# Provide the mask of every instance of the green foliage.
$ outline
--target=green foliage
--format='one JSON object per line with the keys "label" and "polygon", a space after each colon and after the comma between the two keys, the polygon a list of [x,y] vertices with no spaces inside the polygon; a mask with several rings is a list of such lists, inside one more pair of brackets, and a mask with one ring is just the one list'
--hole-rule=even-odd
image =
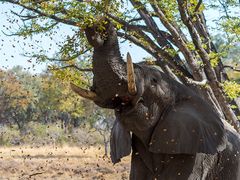
{"label": "green foliage", "polygon": [[221,25],[225,32],[227,32],[238,37],[240,34],[240,18],[238,17],[232,17],[230,20],[230,18],[222,22]]}
{"label": "green foliage", "polygon": [[19,67],[16,67],[8,71],[0,71],[0,97],[1,101],[0,106],[1,107],[0,112],[0,123],[16,123],[21,130],[25,131],[25,126],[28,122],[33,121],[38,121],[42,119],[43,123],[55,116],[54,121],[56,121],[57,117],[60,112],[67,112],[74,118],[80,117],[84,115],[84,109],[81,100],[78,95],[71,91],[69,86],[69,82],[58,78],[53,74],[47,73],[36,76],[32,76],[28,73]]}
{"label": "green foliage", "polygon": [[176,50],[174,49],[168,48],[164,50],[167,50],[165,51],[169,53],[169,55],[173,57],[177,55],[178,54]]}
{"label": "green foliage", "polygon": [[91,131],[93,132],[89,133],[90,129],[86,127],[82,127],[74,128],[72,133],[70,134],[66,134],[62,128],[60,128],[60,124],[59,123],[53,124],[45,124],[33,122],[31,122],[27,124],[27,130],[25,134],[21,134],[21,133],[17,127],[18,126],[0,126],[0,146],[7,146],[24,145],[39,146],[50,145],[54,145],[61,146],[65,144],[72,145],[85,145],[89,144],[93,145],[98,144],[103,144],[103,140],[102,139],[96,131]]}
{"label": "green foliage", "polygon": [[[0,110],[0,145],[5,145],[7,146],[23,144],[36,145],[45,145],[54,144],[58,145],[69,144],[79,145],[83,144],[85,145],[89,143],[94,144],[103,143],[102,137],[94,130],[97,121],[101,131],[109,133],[113,120],[113,113],[108,110],[104,110],[97,108],[94,104],[82,99],[69,88],[69,80],[73,80],[75,78],[62,78],[57,75],[56,71],[52,70],[53,73],[45,73],[33,76],[19,67],[15,67],[8,71],[0,71],[1,86],[0,89],[0,98],[1,100],[9,96],[12,97],[8,99],[7,104],[3,104],[0,102],[1,109]],[[65,124],[59,120],[62,112],[70,114],[69,122]],[[16,100],[16,97],[21,96],[26,92],[33,95],[28,98]],[[70,73],[70,69],[63,69],[63,73]],[[109,118],[111,118],[111,122],[108,122]],[[74,119],[78,121],[76,125]],[[89,134],[89,130],[94,131]],[[83,84],[79,84],[82,86],[87,86]],[[80,77],[77,74],[76,77]]]}
{"label": "green foliage", "polygon": [[179,12],[177,7],[177,3],[176,1],[162,0],[163,1],[158,1],[159,6],[163,9],[165,13],[168,20],[171,21],[176,21],[176,17],[180,16],[179,15]]}
{"label": "green foliage", "polygon": [[[8,71],[0,71],[0,100],[1,98],[0,107],[0,117],[5,121],[9,123],[15,122],[18,126],[19,129],[23,129],[26,122],[33,120],[32,112],[32,106],[35,100],[33,92],[31,91],[29,87],[25,87],[19,79],[18,75],[22,76],[25,73],[19,73],[22,72],[20,68],[16,68]],[[0,122],[3,121],[0,118]]]}
{"label": "green foliage", "polygon": [[[219,34],[215,36],[214,35],[213,40],[215,45],[218,52],[217,54],[213,54],[213,58],[214,56],[217,57],[212,59],[217,59],[218,57],[222,59],[223,64],[234,68],[239,69],[239,65],[240,49],[239,43],[231,42],[227,41],[227,37],[222,34]],[[232,80],[233,80],[239,83],[240,81],[240,73],[231,69],[232,68],[227,68],[225,69],[231,81]]]}
{"label": "green foliage", "polygon": [[240,30],[239,26],[240,20],[239,13],[238,15],[240,5],[238,0],[230,0],[226,1],[220,0],[214,0],[206,3],[205,3],[208,9],[209,8],[215,9],[221,13],[221,15],[217,21],[217,25],[215,28],[216,30],[221,31],[227,36],[226,38],[231,42],[237,42],[240,40],[239,38]]}
{"label": "green foliage", "polygon": [[230,99],[234,99],[235,98],[240,97],[240,84],[237,83],[233,81],[226,81],[223,83],[223,87],[226,93]]}
{"label": "green foliage", "polygon": [[211,65],[213,66],[211,67],[216,67],[218,64],[220,60],[219,55],[219,53],[211,52],[209,55]]}
{"label": "green foliage", "polygon": [[195,47],[193,43],[192,42],[188,42],[187,45],[188,48],[193,51],[195,50]]}
{"label": "green foliage", "polygon": [[5,126],[0,126],[0,146],[5,146],[16,145],[19,141],[20,133],[16,126],[9,127]]}

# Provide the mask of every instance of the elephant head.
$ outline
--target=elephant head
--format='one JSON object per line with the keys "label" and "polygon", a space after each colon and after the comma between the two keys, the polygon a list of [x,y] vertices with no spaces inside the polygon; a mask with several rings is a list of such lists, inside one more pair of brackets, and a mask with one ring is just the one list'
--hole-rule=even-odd
{"label": "elephant head", "polygon": [[224,140],[224,131],[223,124],[210,105],[209,105],[190,89],[167,76],[157,68],[139,64],[133,64],[129,53],[127,56],[127,62],[124,62],[120,54],[116,30],[111,22],[105,19],[104,30],[100,31],[99,23],[85,29],[86,36],[90,44],[94,47],[93,60],[93,85],[90,91],[82,89],[72,84],[72,89],[80,95],[84,97],[92,100],[101,107],[114,109],[117,118],[111,133],[111,158],[114,163],[118,162],[122,157],[128,155],[131,150],[131,142],[130,131],[139,138],[147,149],[151,152],[155,153],[180,154],[193,154],[197,152],[210,153],[214,153],[219,150]]}

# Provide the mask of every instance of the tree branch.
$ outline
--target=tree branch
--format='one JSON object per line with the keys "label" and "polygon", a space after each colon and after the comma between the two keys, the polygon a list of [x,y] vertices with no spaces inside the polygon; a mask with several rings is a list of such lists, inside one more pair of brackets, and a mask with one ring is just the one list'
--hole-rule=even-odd
{"label": "tree branch", "polygon": [[226,68],[228,68],[234,71],[239,72],[240,72],[240,69],[237,68],[229,65],[225,65],[224,64],[223,69]]}
{"label": "tree branch", "polygon": [[199,9],[202,3],[202,0],[199,0],[199,1],[195,8],[194,12],[197,12]]}
{"label": "tree branch", "polygon": [[198,80],[202,80],[201,73],[199,73],[199,69],[196,63],[196,61],[192,53],[187,46],[186,43],[178,31],[178,29],[171,23],[169,21],[163,12],[158,5],[157,1],[156,0],[152,0],[154,1],[150,4],[156,13],[159,19],[163,24],[169,31],[173,37],[173,38],[175,41],[175,43],[179,49],[180,49],[184,56],[186,60],[189,64],[193,72],[193,75],[194,79]]}
{"label": "tree branch", "polygon": [[138,18],[134,18],[128,21],[128,23],[135,22],[135,21],[139,21],[144,20],[140,17]]}
{"label": "tree branch", "polygon": [[150,46],[144,46],[142,42],[137,38],[133,36],[126,33],[118,32],[117,31],[117,35],[122,38],[129,40],[131,42],[132,42],[138,46],[141,47],[150,54],[154,56],[152,57],[156,57],[154,58],[158,57],[157,52]]}
{"label": "tree branch", "polygon": [[[140,32],[141,30],[147,32],[152,33],[152,32],[147,26],[141,25],[133,25],[128,22],[124,21],[124,20],[110,14],[108,14],[109,17],[116,21],[124,26],[123,30],[127,31],[128,30],[137,31],[135,32]],[[162,33],[161,34],[164,38],[168,40],[173,44],[177,46],[175,40],[172,36],[172,35],[165,31],[160,30],[158,31]],[[154,44],[157,46],[155,43]]]}
{"label": "tree branch", "polygon": [[142,30],[147,32],[151,32],[151,31],[147,26],[141,25],[133,25],[128,22],[124,21],[126,20],[120,19],[120,18],[108,13],[107,12],[107,16],[111,18],[119,23],[124,26],[124,29],[127,29],[137,31]]}
{"label": "tree branch", "polygon": [[16,12],[15,12],[11,10],[10,12],[15,15],[19,17],[22,21],[26,21],[32,19],[38,18],[41,16],[37,15],[36,16],[26,15],[21,15]]}
{"label": "tree branch", "polygon": [[183,22],[186,26],[187,27],[193,41],[195,47],[204,64],[204,69],[209,81],[209,84],[223,111],[225,116],[231,123],[238,132],[240,132],[240,129],[238,123],[238,119],[229,105],[225,97],[217,79],[215,72],[210,63],[209,57],[207,53],[204,49],[202,45],[201,39],[194,26],[192,22],[193,21],[187,13],[187,8],[184,0],[177,0],[178,4],[178,7],[180,12],[181,18]]}
{"label": "tree branch", "polygon": [[130,1],[132,4],[137,10],[141,17],[144,21],[147,26],[148,26],[151,31],[151,33],[153,36],[157,41],[160,46],[164,47],[168,46],[171,47],[170,43],[163,37],[162,36],[158,27],[156,23],[145,7],[140,1],[136,0],[130,0]]}
{"label": "tree branch", "polygon": [[[165,69],[165,65],[167,64],[173,69],[177,72],[181,72],[182,73],[186,76],[191,77],[191,73],[190,75],[189,72],[185,70],[182,66],[178,65],[174,60],[173,62],[173,57],[171,56],[166,52],[162,49],[160,48],[156,48],[156,49],[150,45],[150,46],[141,42],[138,37],[136,37],[132,35],[127,34],[119,32],[117,32],[117,34],[118,36],[128,40],[132,42],[138,46],[141,47],[150,54],[157,59],[158,63],[159,63],[160,67]],[[145,38],[149,38],[147,35]],[[149,42],[148,39],[147,42]]]}
{"label": "tree branch", "polygon": [[[151,15],[150,14],[150,13],[146,8],[140,1],[136,0],[130,0],[133,6],[135,7],[142,18],[151,31],[151,35],[156,39],[158,44],[164,49],[164,48],[175,51],[175,50],[172,44],[176,44],[177,40],[177,38],[174,42],[174,37],[170,40],[166,38],[165,33],[161,33],[164,31],[161,31]],[[173,61],[173,63],[171,63],[182,67],[180,68],[184,70],[184,72],[187,72],[187,68],[185,66],[182,62],[182,60],[178,54],[175,54],[171,59],[171,61]],[[155,16],[158,15],[155,10]],[[167,56],[172,56],[166,51],[169,55]],[[192,76],[189,72],[188,75]],[[193,72],[195,72],[194,70]]]}
{"label": "tree branch", "polygon": [[59,22],[70,25],[74,26],[78,26],[77,23],[78,22],[70,21],[72,20],[62,19],[54,15],[51,15],[43,12],[39,10],[32,7],[30,7],[20,3],[20,2],[12,0],[5,0],[2,2],[8,2],[14,4],[15,4],[24,8],[38,14],[38,15],[42,16],[47,17],[56,21]]}
{"label": "tree branch", "polygon": [[187,83],[194,84],[192,85],[205,86],[206,85],[208,81],[206,80],[208,79],[204,79],[201,81],[196,81],[192,79],[186,77]]}
{"label": "tree branch", "polygon": [[218,1],[223,8],[225,14],[228,19],[230,18],[229,14],[228,13],[228,9],[227,11],[228,7],[227,8],[226,4],[223,4],[225,3],[220,0],[218,0]]}
{"label": "tree branch", "polygon": [[83,54],[84,54],[90,50],[92,48],[89,48],[87,49],[82,52],[77,53],[71,57],[63,58],[62,59],[54,58],[47,57],[46,55],[40,54],[36,54],[29,56],[31,55],[22,54],[23,56],[31,58],[35,58],[39,60],[44,60],[46,59],[50,61],[63,62],[71,61],[72,60]]}

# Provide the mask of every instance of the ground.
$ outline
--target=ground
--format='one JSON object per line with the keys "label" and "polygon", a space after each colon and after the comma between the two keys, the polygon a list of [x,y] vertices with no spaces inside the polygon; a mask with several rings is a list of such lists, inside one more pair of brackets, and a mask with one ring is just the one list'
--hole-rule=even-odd
{"label": "ground", "polygon": [[113,180],[128,179],[129,172],[130,166],[130,158],[128,157],[124,159],[119,164],[113,165],[108,157],[103,157],[103,149],[101,146],[97,147],[68,147],[70,146],[58,147],[47,146],[45,147],[0,147],[0,180],[5,179],[13,180],[16,179],[55,179],[59,180],[76,179],[82,179],[86,180],[90,179]]}

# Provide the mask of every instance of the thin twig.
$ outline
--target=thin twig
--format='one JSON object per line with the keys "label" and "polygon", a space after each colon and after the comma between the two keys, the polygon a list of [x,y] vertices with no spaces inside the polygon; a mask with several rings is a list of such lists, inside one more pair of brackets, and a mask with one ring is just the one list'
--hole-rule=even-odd
{"label": "thin twig", "polygon": [[39,18],[39,15],[34,16],[30,15],[21,15],[16,12],[15,12],[11,10],[10,12],[15,15],[19,17],[20,19],[24,21],[32,19]]}
{"label": "thin twig", "polygon": [[39,172],[31,174],[29,176],[30,179],[33,175],[34,176],[39,175],[45,173],[43,172]]}
{"label": "thin twig", "polygon": [[240,72],[240,69],[237,68],[229,65],[224,65],[222,69],[227,68],[228,68],[234,71],[239,72]]}
{"label": "thin twig", "polygon": [[135,21],[139,21],[144,20],[140,17],[138,18],[134,18],[128,21],[128,23],[135,22]]}

